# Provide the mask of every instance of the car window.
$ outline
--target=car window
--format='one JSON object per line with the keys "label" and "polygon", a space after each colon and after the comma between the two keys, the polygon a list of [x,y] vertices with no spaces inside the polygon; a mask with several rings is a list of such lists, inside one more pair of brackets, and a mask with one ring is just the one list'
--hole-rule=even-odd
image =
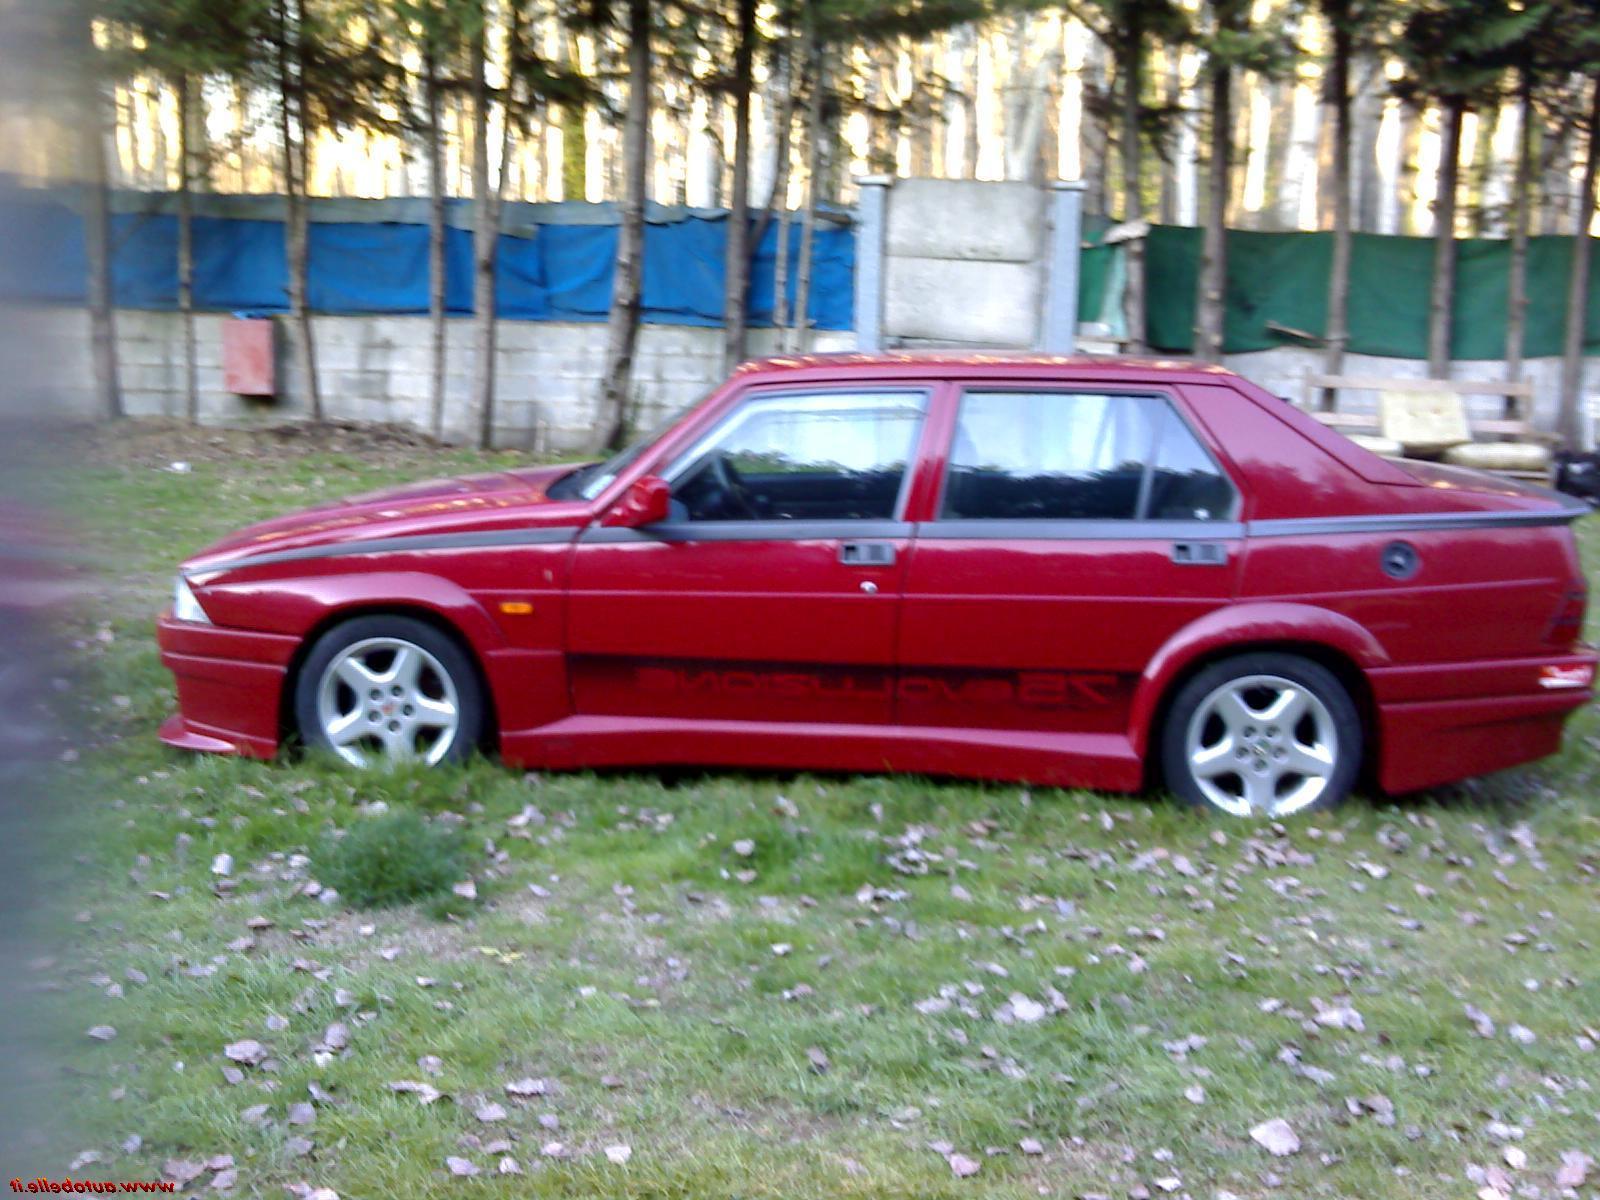
{"label": "car window", "polygon": [[964,395],[951,448],[941,513],[943,519],[1131,520],[1142,517],[1154,519],[1222,519],[1230,513],[1233,490],[1167,401],[1159,397],[1085,393],[993,391]]}
{"label": "car window", "polygon": [[1152,465],[1149,488],[1143,517],[1156,520],[1224,520],[1233,515],[1234,493],[1232,486],[1177,412],[1165,403],[1158,447]]}
{"label": "car window", "polygon": [[750,399],[668,471],[677,518],[697,521],[893,519],[926,407],[926,395],[919,392],[788,394]]}

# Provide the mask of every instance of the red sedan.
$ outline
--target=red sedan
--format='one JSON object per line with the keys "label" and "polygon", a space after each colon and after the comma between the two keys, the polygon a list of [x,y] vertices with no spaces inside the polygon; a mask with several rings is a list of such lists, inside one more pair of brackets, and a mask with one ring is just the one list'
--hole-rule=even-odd
{"label": "red sedan", "polygon": [[751,364],[660,433],[606,463],[521,470],[407,486],[321,506],[247,528],[185,562],[158,636],[180,700],[160,737],[181,748],[268,757],[292,739],[363,766],[414,758],[437,764],[493,747],[509,763],[546,768],[681,764],[925,773],[1131,791],[1154,785],[1233,815],[1281,815],[1336,804],[1360,777],[1396,794],[1530,761],[1557,751],[1566,717],[1591,699],[1597,654],[1579,640],[1588,596],[1570,524],[1586,508],[1548,491],[1461,470],[1381,459],[1232,373],[1191,365],[1068,357],[810,356]]}

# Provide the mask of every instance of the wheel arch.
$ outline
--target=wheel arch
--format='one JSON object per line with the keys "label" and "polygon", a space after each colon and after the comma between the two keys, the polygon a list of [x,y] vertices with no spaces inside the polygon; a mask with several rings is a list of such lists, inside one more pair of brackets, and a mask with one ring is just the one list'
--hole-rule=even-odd
{"label": "wheel arch", "polygon": [[1142,762],[1146,787],[1160,784],[1160,755],[1152,749],[1178,692],[1196,674],[1219,661],[1249,653],[1272,652],[1296,655],[1333,672],[1355,705],[1362,724],[1363,748],[1361,779],[1374,777],[1382,751],[1376,702],[1366,669],[1388,663],[1388,653],[1371,633],[1342,615],[1304,605],[1270,604],[1229,609],[1197,621],[1170,640],[1152,660],[1136,687],[1130,721],[1130,739]]}
{"label": "wheel arch", "polygon": [[484,704],[484,725],[480,738],[483,749],[493,749],[498,743],[499,723],[495,699],[481,655],[463,630],[445,614],[424,604],[395,600],[367,600],[355,602],[328,610],[305,632],[286,666],[283,685],[280,689],[278,720],[281,744],[299,743],[299,733],[294,713],[296,692],[301,671],[313,647],[329,631],[351,620],[376,616],[396,616],[416,619],[448,638],[463,652],[472,669]]}

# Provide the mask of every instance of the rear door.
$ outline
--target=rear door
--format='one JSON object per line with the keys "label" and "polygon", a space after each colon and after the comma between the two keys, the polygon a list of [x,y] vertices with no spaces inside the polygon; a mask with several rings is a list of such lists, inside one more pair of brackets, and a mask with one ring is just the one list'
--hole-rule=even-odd
{"label": "rear door", "polygon": [[757,389],[745,394],[696,444],[656,470],[672,484],[672,517],[642,530],[590,527],[575,546],[569,602],[569,662],[577,713],[734,720],[884,723],[892,717],[895,637],[911,527],[902,517],[907,475],[929,405],[926,387],[897,385],[883,388]]}
{"label": "rear door", "polygon": [[905,725],[984,727],[1108,733],[1124,730],[1134,684],[1156,650],[1179,628],[1231,600],[1242,538],[1236,490],[1190,427],[1174,397],[1091,388],[967,384],[946,398],[957,410],[940,423],[953,428],[942,477],[925,522],[919,524],[905,583],[896,720]]}

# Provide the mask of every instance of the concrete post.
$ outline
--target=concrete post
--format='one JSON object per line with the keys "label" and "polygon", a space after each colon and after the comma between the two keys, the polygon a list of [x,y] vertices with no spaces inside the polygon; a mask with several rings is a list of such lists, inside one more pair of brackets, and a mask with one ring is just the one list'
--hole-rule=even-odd
{"label": "concrete post", "polygon": [[893,179],[885,175],[858,177],[859,201],[858,205],[859,225],[856,241],[854,316],[857,350],[873,354],[883,349],[883,324],[888,193]]}
{"label": "concrete post", "polygon": [[1051,193],[1047,288],[1040,326],[1039,348],[1048,352],[1071,353],[1076,349],[1078,314],[1079,264],[1082,232],[1082,213],[1085,184],[1075,181],[1054,181],[1050,186]]}

